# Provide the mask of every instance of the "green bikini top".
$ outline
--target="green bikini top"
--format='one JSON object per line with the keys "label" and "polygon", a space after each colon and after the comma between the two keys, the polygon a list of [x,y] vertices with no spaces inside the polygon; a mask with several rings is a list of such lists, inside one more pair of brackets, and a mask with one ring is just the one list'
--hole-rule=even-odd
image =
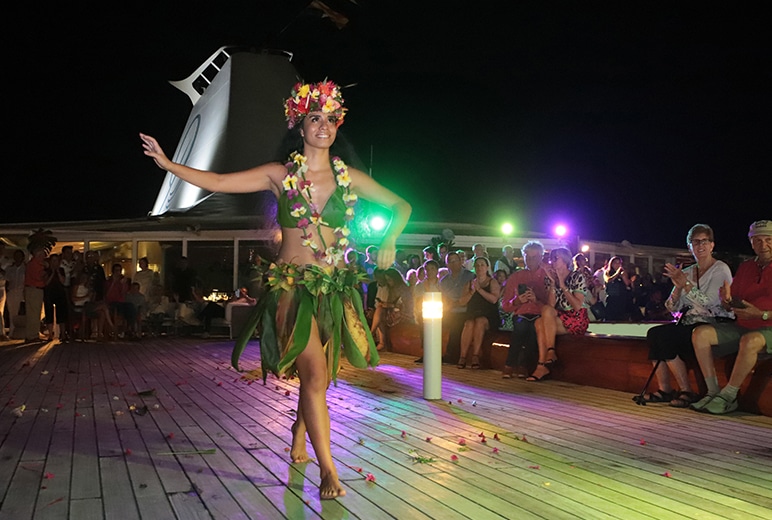
{"label": "green bikini top", "polygon": [[[282,227],[289,228],[296,228],[301,219],[310,217],[310,209],[307,201],[300,193],[290,200],[287,191],[282,191],[278,199],[278,213],[277,218],[278,222]],[[333,229],[343,227],[345,223],[345,215],[347,207],[343,199],[345,188],[339,185],[331,195],[321,212],[321,218],[325,225]],[[300,205],[306,210],[304,215],[296,217],[290,213],[296,209],[296,205]]]}

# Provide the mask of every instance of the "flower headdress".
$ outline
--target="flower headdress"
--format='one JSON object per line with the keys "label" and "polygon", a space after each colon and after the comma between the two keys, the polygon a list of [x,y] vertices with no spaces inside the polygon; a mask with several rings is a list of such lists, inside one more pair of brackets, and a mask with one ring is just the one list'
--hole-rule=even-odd
{"label": "flower headdress", "polygon": [[340,87],[332,81],[325,80],[317,83],[305,84],[298,82],[293,88],[290,96],[285,102],[285,116],[288,122],[288,128],[292,129],[297,124],[309,113],[313,111],[320,111],[327,114],[334,114],[337,118],[337,128],[342,124],[347,109],[343,107],[344,101]]}

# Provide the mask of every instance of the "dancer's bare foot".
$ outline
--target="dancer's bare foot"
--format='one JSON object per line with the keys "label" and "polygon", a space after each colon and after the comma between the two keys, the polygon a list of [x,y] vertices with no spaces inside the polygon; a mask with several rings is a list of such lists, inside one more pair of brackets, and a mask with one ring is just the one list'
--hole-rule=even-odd
{"label": "dancer's bare foot", "polygon": [[346,491],[340,484],[337,474],[334,472],[322,477],[320,487],[320,496],[321,500],[332,499],[346,495]]}
{"label": "dancer's bare foot", "polygon": [[309,461],[310,457],[307,451],[306,442],[306,433],[305,428],[301,429],[297,420],[293,424],[291,429],[293,434],[292,445],[290,452],[290,456],[293,463],[304,463]]}

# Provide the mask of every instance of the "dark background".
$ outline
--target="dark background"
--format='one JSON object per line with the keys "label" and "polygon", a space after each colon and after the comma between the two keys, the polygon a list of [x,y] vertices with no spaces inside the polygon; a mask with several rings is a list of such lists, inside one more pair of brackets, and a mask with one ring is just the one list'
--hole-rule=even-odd
{"label": "dark background", "polygon": [[6,21],[12,50],[5,60],[5,101],[9,114],[1,223],[137,218],[150,211],[164,175],[141,152],[138,131],[154,134],[170,154],[175,148],[191,108],[188,98],[167,82],[186,77],[223,44],[289,50],[303,79],[313,82],[327,77],[349,87],[344,92],[350,112],[342,129],[378,180],[413,203],[415,220],[498,224],[512,220],[519,233],[548,232],[558,218],[570,224],[572,234],[595,240],[682,247],[688,227],[705,221],[716,229],[717,249],[751,253],[745,235],[752,220],[772,218],[769,120],[772,113],[769,20],[762,8],[692,2],[646,2],[632,8],[629,3],[328,1],[324,4],[343,18],[331,18],[310,2],[269,0],[245,2],[134,2],[129,5],[77,3],[12,7]]}

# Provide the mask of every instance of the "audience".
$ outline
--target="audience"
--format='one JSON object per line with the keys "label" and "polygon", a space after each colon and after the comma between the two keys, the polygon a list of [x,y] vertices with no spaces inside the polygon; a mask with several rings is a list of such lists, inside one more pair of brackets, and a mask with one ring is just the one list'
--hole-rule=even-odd
{"label": "audience", "polygon": [[622,258],[618,256],[614,256],[609,260],[608,267],[604,273],[604,279],[606,295],[605,307],[606,317],[606,321],[631,321],[634,315],[633,311],[634,303],[632,293],[632,282],[627,271],[624,267]]}
{"label": "audience", "polygon": [[71,322],[76,323],[75,318],[80,316],[79,327],[79,335],[82,340],[87,339],[87,326],[92,323],[90,338],[105,339],[105,323],[109,326],[111,333],[115,333],[115,326],[110,315],[110,311],[105,302],[96,300],[94,290],[91,284],[91,278],[87,272],[83,271],[72,282],[70,295],[73,314]]}
{"label": "audience", "polygon": [[514,248],[510,245],[506,245],[502,247],[502,255],[495,263],[494,268],[494,272],[503,271],[507,277],[508,276],[517,269],[517,265],[514,259]]}
{"label": "audience", "polygon": [[480,353],[484,335],[489,329],[497,327],[499,323],[498,304],[501,294],[501,288],[498,282],[490,274],[490,262],[485,256],[479,256],[475,259],[474,266],[475,277],[471,282],[471,290],[466,303],[467,310],[461,336],[460,357],[458,363],[458,368],[466,368],[466,359],[471,348],[471,369],[480,369]]}
{"label": "audience", "polygon": [[374,275],[378,285],[374,312],[371,327],[371,331],[374,337],[377,335],[378,340],[377,349],[381,351],[390,347],[388,336],[390,328],[401,322],[414,323],[414,305],[412,293],[399,272],[392,267],[385,269],[375,269]]}
{"label": "audience", "polygon": [[20,320],[24,319],[20,312],[24,298],[24,292],[26,265],[26,254],[22,249],[16,249],[13,254],[13,262],[5,267],[5,278],[7,285],[6,291],[7,297],[6,301],[8,313],[5,317],[5,322],[9,329],[8,336],[14,337],[16,327]]}
{"label": "audience", "polygon": [[[502,298],[502,310],[513,314],[513,329],[510,343],[510,347],[502,374],[502,378],[511,378],[517,366],[519,370],[524,368],[530,354],[528,350],[536,340],[536,332],[534,321],[539,318],[544,307],[549,302],[548,289],[548,275],[543,266],[544,245],[537,241],[529,241],[521,249],[525,264],[525,268],[516,271],[510,275],[504,288],[504,294]],[[519,372],[518,376],[526,377],[524,373]]]}
{"label": "audience", "polygon": [[46,249],[42,246],[36,245],[32,245],[30,250],[31,256],[27,263],[25,271],[25,282],[24,295],[26,318],[25,334],[27,342],[32,342],[39,341],[41,337],[40,333],[42,312],[44,299],[44,289],[48,281],[47,268],[47,263],[46,259],[47,255]]}
{"label": "audience", "polygon": [[471,284],[476,275],[464,268],[461,257],[458,252],[449,252],[446,257],[448,273],[440,279],[440,289],[443,301],[443,334],[447,334],[448,338],[443,362],[453,364],[457,363],[460,357],[461,341],[461,336],[464,325],[468,299],[472,295]]}
{"label": "audience", "polygon": [[585,303],[587,289],[585,273],[573,269],[573,259],[569,250],[565,248],[555,248],[550,253],[550,266],[548,284],[548,304],[542,308],[540,317],[535,320],[539,357],[536,370],[525,380],[535,382],[542,381],[550,375],[550,367],[558,362],[555,347],[556,335],[570,334],[575,335],[584,335],[589,327],[588,309]]}
{"label": "audience", "polygon": [[[725,414],[738,409],[737,397],[740,386],[753,369],[759,354],[763,352],[772,353],[772,266],[772,220],[760,220],[751,224],[748,234],[755,257],[745,261],[739,266],[731,284],[726,281],[720,290],[721,303],[725,311],[733,310],[737,318],[736,322],[720,323],[699,326],[693,332],[692,341],[699,364],[707,386],[707,396],[690,406],[694,409],[715,414]],[[727,385],[719,390],[713,355],[723,356],[737,351],[737,357]]]}
{"label": "audience", "polygon": [[[414,308],[415,322],[423,326],[422,307],[423,298],[425,294],[431,292],[440,292],[439,279],[439,263],[435,260],[426,260],[422,267],[425,273],[424,279],[420,280],[413,290]],[[423,356],[415,360],[416,363],[423,363]]]}
{"label": "audience", "polygon": [[[64,284],[65,274],[60,262],[60,254],[51,254],[48,258],[45,272],[46,282],[44,289],[44,320],[47,329],[48,341],[59,340],[63,342],[68,341],[71,335],[69,329],[70,320],[68,316],[69,308],[69,293]],[[56,334],[58,328],[58,338]]]}
{"label": "audience", "polygon": [[[673,282],[673,288],[665,304],[666,311],[681,313],[679,322],[662,325],[649,329],[647,336],[649,347],[649,358],[655,366],[659,390],[642,396],[646,402],[668,402],[671,406],[686,408],[699,399],[698,395],[692,392],[685,360],[695,358],[692,343],[692,332],[698,325],[733,319],[732,313],[722,308],[719,293],[720,287],[732,280],[729,265],[713,257],[714,243],[714,233],[710,226],[696,223],[688,232],[686,238],[687,245],[696,263],[683,269],[670,263],[665,264],[665,275]],[[674,390],[671,381],[671,372],[675,377],[679,391]]]}
{"label": "audience", "polygon": [[133,326],[137,319],[135,307],[126,300],[126,296],[129,291],[131,281],[123,275],[123,269],[121,264],[116,263],[111,266],[111,276],[105,281],[105,295],[104,300],[110,310],[113,320],[117,324],[117,317],[121,317],[125,320],[127,334],[132,335],[134,330]]}

